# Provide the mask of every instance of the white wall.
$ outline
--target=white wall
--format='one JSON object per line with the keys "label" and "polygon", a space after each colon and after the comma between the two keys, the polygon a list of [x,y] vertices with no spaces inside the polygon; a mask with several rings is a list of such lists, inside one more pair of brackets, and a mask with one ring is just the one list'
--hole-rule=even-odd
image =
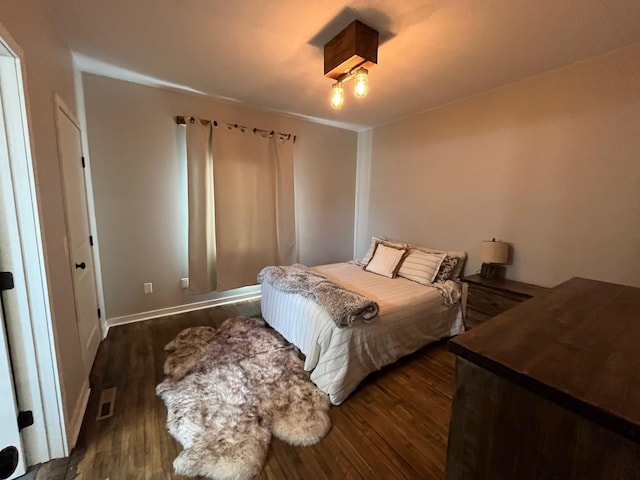
{"label": "white wall", "polygon": [[514,259],[506,274],[510,278],[550,287],[576,275],[640,287],[640,61],[640,43],[609,54],[528,79],[375,129],[373,136],[368,234],[379,234],[427,246],[467,251],[470,255],[466,270],[467,275],[480,269],[479,242],[494,237],[514,244]]}
{"label": "white wall", "polygon": [[[317,124],[288,116],[248,109],[235,104],[216,102],[204,97],[131,83],[85,73],[83,79],[91,166],[107,317],[112,318],[199,301],[216,296],[189,296],[183,293],[179,280],[187,275],[187,252],[186,167],[184,161],[183,131],[175,122],[175,115],[192,115],[208,119],[288,132],[296,134],[295,161],[296,220],[298,225],[300,262],[311,265],[352,259],[357,133]],[[146,296],[142,290],[145,282],[153,282],[154,293]]]}
{"label": "white wall", "polygon": [[[56,30],[46,0],[7,0],[0,2],[0,21],[19,45],[24,54],[26,67],[25,90],[27,94],[34,166],[36,171],[37,191],[44,242],[47,271],[59,368],[62,381],[62,393],[65,415],[67,423],[73,421],[72,416],[77,410],[82,397],[83,385],[88,376],[84,373],[79,341],[77,334],[71,271],[64,245],[66,233],[61,177],[58,158],[53,94],[57,93],[70,108],[75,111],[75,102],[72,59],[70,52]],[[45,403],[55,402],[55,390],[43,392]],[[31,462],[46,460],[31,458]],[[60,450],[59,444],[53,450]]]}

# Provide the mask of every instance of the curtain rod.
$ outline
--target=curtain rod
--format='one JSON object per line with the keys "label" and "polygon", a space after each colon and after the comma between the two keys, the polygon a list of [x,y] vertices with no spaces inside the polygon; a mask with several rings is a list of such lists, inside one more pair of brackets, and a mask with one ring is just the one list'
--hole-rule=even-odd
{"label": "curtain rod", "polygon": [[[297,137],[289,133],[285,133],[255,128],[251,128],[243,125],[226,123],[228,130],[238,129],[243,133],[248,130],[255,134],[259,134],[264,137],[273,137],[274,135],[278,135],[281,141],[293,140],[294,145]],[[193,123],[197,120],[195,117],[176,116],[176,123],[182,126],[186,126],[187,122]],[[210,123],[217,129],[219,122],[205,119],[198,119],[201,123],[205,124]]]}

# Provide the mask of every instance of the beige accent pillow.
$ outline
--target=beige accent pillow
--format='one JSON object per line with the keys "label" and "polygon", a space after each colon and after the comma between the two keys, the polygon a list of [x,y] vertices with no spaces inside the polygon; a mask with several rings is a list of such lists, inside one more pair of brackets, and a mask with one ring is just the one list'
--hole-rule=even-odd
{"label": "beige accent pillow", "polygon": [[[448,278],[453,279],[458,278],[460,275],[467,257],[466,252],[462,251],[453,251],[430,248],[420,246],[411,244],[407,244],[409,248],[415,248],[422,251],[429,253],[445,253],[451,257],[457,257],[458,261],[452,270],[448,277]],[[444,264],[446,264],[442,266],[446,266],[447,262],[445,260]]]}
{"label": "beige accent pillow", "polygon": [[387,246],[382,243],[378,243],[372,258],[365,268],[365,270],[374,273],[390,278],[394,278],[396,275],[397,269],[407,249],[399,249]]}
{"label": "beige accent pillow", "polygon": [[398,276],[403,277],[418,283],[425,285],[429,285],[433,282],[446,255],[445,253],[429,253],[416,249],[411,249],[409,254],[402,263],[398,271]]}
{"label": "beige accent pillow", "polygon": [[365,255],[362,259],[356,261],[357,264],[365,266],[370,262],[372,258],[377,244],[381,243],[387,246],[400,249],[404,249],[409,248],[407,244],[403,242],[399,242],[387,239],[383,237],[372,236],[370,245]]}

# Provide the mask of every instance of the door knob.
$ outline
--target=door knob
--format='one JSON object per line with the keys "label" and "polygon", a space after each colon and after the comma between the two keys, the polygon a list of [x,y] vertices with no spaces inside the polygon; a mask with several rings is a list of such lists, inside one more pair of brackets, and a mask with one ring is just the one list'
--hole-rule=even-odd
{"label": "door knob", "polygon": [[75,268],[78,269],[83,269],[83,271],[86,267],[85,261],[80,263],[81,264],[75,263]]}

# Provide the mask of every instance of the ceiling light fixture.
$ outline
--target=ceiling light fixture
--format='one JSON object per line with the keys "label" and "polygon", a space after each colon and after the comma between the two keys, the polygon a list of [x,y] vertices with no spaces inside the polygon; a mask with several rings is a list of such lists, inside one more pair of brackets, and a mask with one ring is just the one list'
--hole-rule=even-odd
{"label": "ceiling light fixture", "polygon": [[340,109],[344,102],[344,83],[355,78],[354,93],[357,98],[364,98],[369,93],[368,67],[377,64],[378,32],[360,21],[356,20],[337,35],[324,46],[324,75],[337,81],[331,86],[331,108]]}

